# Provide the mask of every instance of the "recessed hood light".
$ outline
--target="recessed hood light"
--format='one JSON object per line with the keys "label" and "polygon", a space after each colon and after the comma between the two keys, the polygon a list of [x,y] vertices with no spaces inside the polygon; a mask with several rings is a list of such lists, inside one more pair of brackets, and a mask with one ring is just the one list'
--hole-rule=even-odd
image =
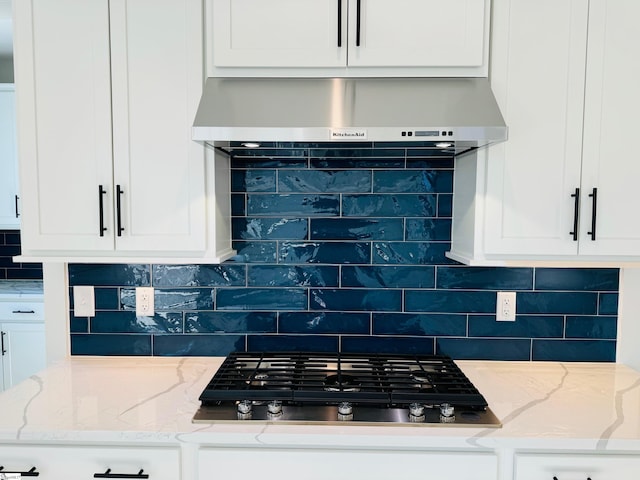
{"label": "recessed hood light", "polygon": [[243,146],[247,148],[258,148],[260,147],[260,143],[254,142],[243,142],[242,145]]}
{"label": "recessed hood light", "polygon": [[449,142],[439,142],[441,143],[436,143],[435,146],[439,148],[445,149],[451,147],[453,144]]}

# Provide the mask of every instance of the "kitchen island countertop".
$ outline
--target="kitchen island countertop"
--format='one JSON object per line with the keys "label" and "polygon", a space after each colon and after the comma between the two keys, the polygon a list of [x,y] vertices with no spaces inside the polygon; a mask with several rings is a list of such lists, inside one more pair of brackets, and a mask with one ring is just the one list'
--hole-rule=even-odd
{"label": "kitchen island countertop", "polygon": [[40,280],[0,280],[0,300],[9,299],[9,300],[20,299],[28,300],[35,299],[42,299],[43,293],[43,282]]}
{"label": "kitchen island countertop", "polygon": [[295,445],[403,448],[557,448],[611,451],[640,451],[640,373],[620,364],[588,363],[456,361],[486,399],[503,424],[502,428],[434,427],[407,424],[403,426],[325,425],[292,425],[255,423],[193,424],[191,418],[199,406],[198,397],[221,363],[223,358],[72,357],[50,367],[0,395],[0,442],[103,442],[188,443],[252,445]]}

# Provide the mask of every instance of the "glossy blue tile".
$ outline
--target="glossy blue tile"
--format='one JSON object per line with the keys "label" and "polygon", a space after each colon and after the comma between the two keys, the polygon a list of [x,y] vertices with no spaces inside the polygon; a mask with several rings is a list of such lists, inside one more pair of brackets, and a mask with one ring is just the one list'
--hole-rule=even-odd
{"label": "glossy blue tile", "polygon": [[310,161],[311,167],[323,169],[354,168],[388,169],[391,168],[397,169],[401,169],[405,167],[405,159],[402,157],[374,157],[358,158],[354,157],[348,158],[332,157],[316,158],[311,157]]}
{"label": "glossy blue tile", "polygon": [[118,286],[150,286],[150,265],[124,264],[70,264],[68,267],[69,281],[69,285]]}
{"label": "glossy blue tile", "polygon": [[291,287],[300,286],[329,287],[337,287],[339,270],[338,266],[284,265],[251,265],[248,271],[248,282],[249,286]]}
{"label": "glossy blue tile", "polygon": [[438,156],[435,151],[431,156],[427,155],[416,157],[407,158],[406,167],[413,169],[448,169],[452,170],[454,167],[454,159],[450,156]]}
{"label": "glossy blue tile", "polygon": [[337,336],[323,335],[279,335],[275,336],[263,335],[248,335],[247,340],[247,351],[291,352],[297,351],[318,352],[337,352],[339,347],[339,339]]}
{"label": "glossy blue tile", "polygon": [[77,317],[71,316],[70,321],[70,333],[89,333],[89,321],[87,317]]}
{"label": "glossy blue tile", "polygon": [[472,291],[421,290],[405,290],[405,312],[412,312],[474,313],[495,313],[496,303],[496,292]]}
{"label": "glossy blue tile", "polygon": [[334,264],[338,263],[357,264],[366,264],[371,262],[371,244],[366,242],[280,242],[279,255],[279,263],[325,263]]}
{"label": "glossy blue tile", "polygon": [[254,170],[231,170],[231,192],[276,192],[276,170],[258,169]]}
{"label": "glossy blue tile", "polygon": [[405,335],[428,336],[465,336],[467,329],[467,319],[466,315],[454,314],[417,314],[395,313],[373,313],[373,335]]}
{"label": "glossy blue tile", "polygon": [[531,290],[533,287],[533,268],[513,268],[477,267],[451,266],[453,267],[437,267],[437,288],[442,289],[473,289],[496,290]]}
{"label": "glossy blue tile", "polygon": [[516,322],[497,322],[495,315],[469,315],[468,337],[503,337],[526,338],[563,338],[564,320],[562,316],[530,316],[516,315]]}
{"label": "glossy blue tile", "polygon": [[342,338],[341,345],[341,351],[348,353],[381,353],[404,354],[430,355],[434,353],[433,338],[388,337],[362,336],[347,336]]}
{"label": "glossy blue tile", "polygon": [[596,314],[598,294],[589,292],[518,292],[516,300],[516,312],[520,314],[561,314],[592,315]]}
{"label": "glossy blue tile", "polygon": [[311,219],[311,233],[310,238],[313,240],[404,240],[404,224],[402,218],[331,218],[329,219]]}
{"label": "glossy blue tile", "polygon": [[285,216],[289,215],[294,216],[306,215],[311,216],[337,216],[339,213],[339,195],[305,194],[249,194],[247,200],[247,211],[249,215],[272,216],[275,214]]}
{"label": "glossy blue tile", "polygon": [[206,334],[194,335],[184,334],[182,335],[154,335],[153,340],[153,355],[158,356],[224,356],[236,351],[245,351],[245,345],[246,339],[244,335]]}
{"label": "glossy blue tile", "polygon": [[117,288],[94,288],[95,308],[98,310],[114,310],[119,308],[119,297]]}
{"label": "glossy blue tile", "polygon": [[254,158],[255,160],[262,159],[269,161],[275,158],[284,157],[284,158],[297,157],[304,158],[308,157],[309,153],[308,149],[303,146],[301,147],[297,145],[288,145],[279,149],[280,145],[276,145],[275,148],[265,146],[265,148],[234,148],[232,152],[232,156],[234,160],[245,157],[250,158]]}
{"label": "glossy blue tile", "polygon": [[370,315],[366,313],[324,312],[283,312],[279,314],[278,325],[278,333],[330,334],[369,334],[370,330]]}
{"label": "glossy blue tile", "polygon": [[436,214],[437,196],[428,194],[422,195],[398,195],[390,194],[386,195],[372,194],[365,194],[361,195],[343,195],[342,202],[342,215],[346,217],[348,216],[367,217],[391,217],[414,216],[434,217]]}
{"label": "glossy blue tile", "polygon": [[41,280],[43,277],[43,272],[41,267],[35,266],[31,266],[31,263],[27,268],[27,264],[20,264],[20,268],[7,268],[5,271],[7,280]]}
{"label": "glossy blue tile", "polygon": [[275,240],[279,239],[300,240],[308,239],[308,224],[309,222],[307,218],[289,218],[250,217],[246,218],[232,218],[232,238],[246,240]]}
{"label": "glossy blue tile", "polygon": [[364,160],[374,158],[400,158],[404,159],[406,150],[403,148],[364,148],[360,145],[353,144],[351,145],[344,145],[340,147],[335,146],[331,148],[310,149],[310,158],[331,158],[354,159],[360,159]]}
{"label": "glossy blue tile", "polygon": [[618,305],[619,293],[600,293],[599,296],[598,314],[603,315],[618,315]]}
{"label": "glossy blue tile", "polygon": [[20,245],[21,243],[21,239],[20,232],[18,231],[5,231],[4,235],[5,241],[4,240],[4,245]]}
{"label": "glossy blue tile", "polygon": [[231,214],[234,216],[242,216],[246,215],[246,194],[231,194]]}
{"label": "glossy blue tile", "polygon": [[552,361],[615,362],[616,342],[607,340],[535,340],[534,338],[532,348],[532,360],[537,361]]}
{"label": "glossy blue tile", "polygon": [[179,333],[183,332],[183,318],[182,313],[173,313],[169,312],[157,313],[151,317],[137,317],[134,311],[126,311],[116,312],[107,311],[103,312],[96,312],[96,316],[90,319],[90,333]]}
{"label": "glossy blue tile", "polygon": [[308,162],[306,157],[276,157],[232,157],[231,164],[231,168],[276,168],[280,169],[293,168],[303,168],[307,166]]}
{"label": "glossy blue tile", "polygon": [[148,356],[152,354],[151,343],[151,335],[113,334],[102,334],[98,335],[88,334],[71,334],[71,344],[70,349],[71,355],[90,355],[113,356]]}
{"label": "glossy blue tile", "polygon": [[451,158],[452,160],[455,154],[455,150],[452,148],[440,148],[436,146],[437,142],[433,142],[422,146],[414,145],[409,145],[410,148],[407,149],[407,157],[414,158],[426,157],[445,158]]}
{"label": "glossy blue tile", "polygon": [[567,316],[566,323],[565,338],[572,338],[599,339],[608,339],[615,340],[617,335],[617,317],[613,317],[574,316]]}
{"label": "glossy blue tile", "polygon": [[274,333],[277,331],[276,318],[276,312],[190,312],[185,314],[185,333],[255,333],[259,332]]}
{"label": "glossy blue tile", "polygon": [[245,271],[245,267],[231,264],[215,265],[202,264],[204,265],[153,265],[153,283],[154,287],[192,287],[225,286],[244,285],[246,282]]}
{"label": "glossy blue tile", "polygon": [[341,282],[341,286],[348,287],[389,288],[433,288],[435,280],[435,268],[431,266],[388,266],[342,266],[341,270],[342,274]]}
{"label": "glossy blue tile", "polygon": [[380,289],[312,289],[310,292],[310,310],[355,311],[400,311],[402,300],[402,290]]}
{"label": "glossy blue tile", "polygon": [[367,192],[371,192],[372,180],[372,174],[370,170],[287,170],[278,173],[278,192],[309,192],[332,193],[344,193],[349,192],[354,193]]}
{"label": "glossy blue tile", "polygon": [[237,251],[236,255],[229,259],[229,262],[252,263],[268,263],[277,261],[277,241],[232,241],[232,247]]}
{"label": "glossy blue tile", "polygon": [[452,217],[453,200],[453,195],[445,194],[438,194],[437,207],[437,217]]}
{"label": "glossy blue tile", "polygon": [[579,269],[571,268],[537,268],[535,278],[535,290],[560,290],[605,291],[617,291],[619,283],[619,269],[613,268],[592,269],[586,268]]}
{"label": "glossy blue tile", "polygon": [[[156,288],[154,292],[154,307],[156,311],[208,310],[212,310],[214,306],[214,292],[212,288],[192,288],[170,289],[160,289]],[[124,310],[136,310],[136,293],[134,289],[121,289],[121,305]]]}
{"label": "glossy blue tile", "polygon": [[450,244],[447,242],[440,243],[436,242],[375,242],[373,245],[373,264],[403,264],[426,265],[446,265],[455,264],[456,262],[447,258],[444,253],[450,250]]}
{"label": "glossy blue tile", "polygon": [[483,360],[506,360],[517,361],[530,360],[531,339],[482,339],[460,338],[438,338],[436,341],[436,353],[450,356],[454,359]]}
{"label": "glossy blue tile", "polygon": [[446,170],[390,170],[388,171],[374,171],[374,176],[373,191],[377,193],[451,193],[453,190],[453,172]]}
{"label": "glossy blue tile", "polygon": [[303,310],[307,309],[308,303],[307,289],[296,288],[221,288],[217,290],[216,302],[218,310]]}
{"label": "glossy blue tile", "polygon": [[413,241],[451,241],[451,219],[424,219],[410,218],[406,220],[406,240]]}

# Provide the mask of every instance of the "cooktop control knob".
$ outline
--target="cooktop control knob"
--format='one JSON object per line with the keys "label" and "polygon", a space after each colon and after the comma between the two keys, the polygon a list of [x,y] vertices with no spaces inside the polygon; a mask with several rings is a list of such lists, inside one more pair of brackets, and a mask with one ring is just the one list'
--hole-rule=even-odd
{"label": "cooktop control knob", "polygon": [[448,403],[444,403],[440,405],[440,421],[443,423],[450,423],[455,421],[454,407]]}
{"label": "cooktop control knob", "polygon": [[348,402],[340,402],[338,406],[338,421],[349,421],[353,420],[353,408],[352,403]]}
{"label": "cooktop control knob", "polygon": [[267,411],[269,415],[269,416],[273,417],[282,415],[282,402],[278,400],[273,400],[267,404]]}
{"label": "cooktop control knob", "polygon": [[238,401],[237,410],[239,414],[246,414],[251,413],[252,409],[252,402],[249,400],[243,400],[239,402]]}

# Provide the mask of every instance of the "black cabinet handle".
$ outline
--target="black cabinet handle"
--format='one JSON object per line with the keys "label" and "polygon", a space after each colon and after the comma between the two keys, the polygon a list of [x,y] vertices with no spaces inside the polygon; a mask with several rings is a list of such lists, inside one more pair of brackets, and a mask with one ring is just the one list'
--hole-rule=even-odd
{"label": "black cabinet handle", "polygon": [[574,193],[570,195],[574,200],[574,210],[573,227],[573,231],[569,232],[572,237],[573,241],[578,241],[578,233],[579,211],[579,193],[580,189],[576,188]]}
{"label": "black cabinet handle", "polygon": [[117,185],[116,207],[117,225],[117,236],[122,236],[122,232],[125,230],[122,226],[121,203],[121,197],[124,192],[123,191],[120,185]]}
{"label": "black cabinet handle", "polygon": [[108,230],[104,225],[104,195],[106,194],[106,190],[104,190],[102,185],[99,185],[99,234],[102,238],[104,236],[104,232]]}
{"label": "black cabinet handle", "polygon": [[18,205],[20,196],[16,195],[18,194],[14,195],[15,199],[15,217],[18,218],[20,217],[19,209],[19,205]]}
{"label": "black cabinet handle", "polygon": [[[4,356],[6,352],[4,345],[4,336],[7,334],[4,332],[0,332],[0,345],[1,355]],[[3,471],[1,470],[5,467],[0,466],[0,471]]]}
{"label": "black cabinet handle", "polygon": [[36,312],[33,310],[13,310],[12,313],[15,314],[33,314]]}
{"label": "black cabinet handle", "polygon": [[357,5],[356,26],[356,46],[360,48],[361,30],[361,0],[357,0]]}
{"label": "black cabinet handle", "polygon": [[337,13],[338,28],[337,39],[337,45],[338,47],[342,47],[342,0],[338,0],[337,5],[338,10]]}
{"label": "black cabinet handle", "polygon": [[119,479],[149,479],[149,474],[143,474],[144,470],[142,469],[136,474],[123,474],[111,473],[111,469],[109,468],[103,473],[95,473],[94,478]]}
{"label": "black cabinet handle", "polygon": [[596,229],[597,207],[597,188],[593,188],[592,192],[589,196],[592,200],[592,212],[591,227],[591,231],[587,232],[591,237],[591,240],[594,241],[596,240]]}
{"label": "black cabinet handle", "polygon": [[36,471],[37,469],[36,467],[32,467],[30,470],[22,472],[18,471],[5,471],[3,466],[0,466],[0,473],[11,474],[18,474],[22,477],[36,477],[40,475],[40,473]]}

